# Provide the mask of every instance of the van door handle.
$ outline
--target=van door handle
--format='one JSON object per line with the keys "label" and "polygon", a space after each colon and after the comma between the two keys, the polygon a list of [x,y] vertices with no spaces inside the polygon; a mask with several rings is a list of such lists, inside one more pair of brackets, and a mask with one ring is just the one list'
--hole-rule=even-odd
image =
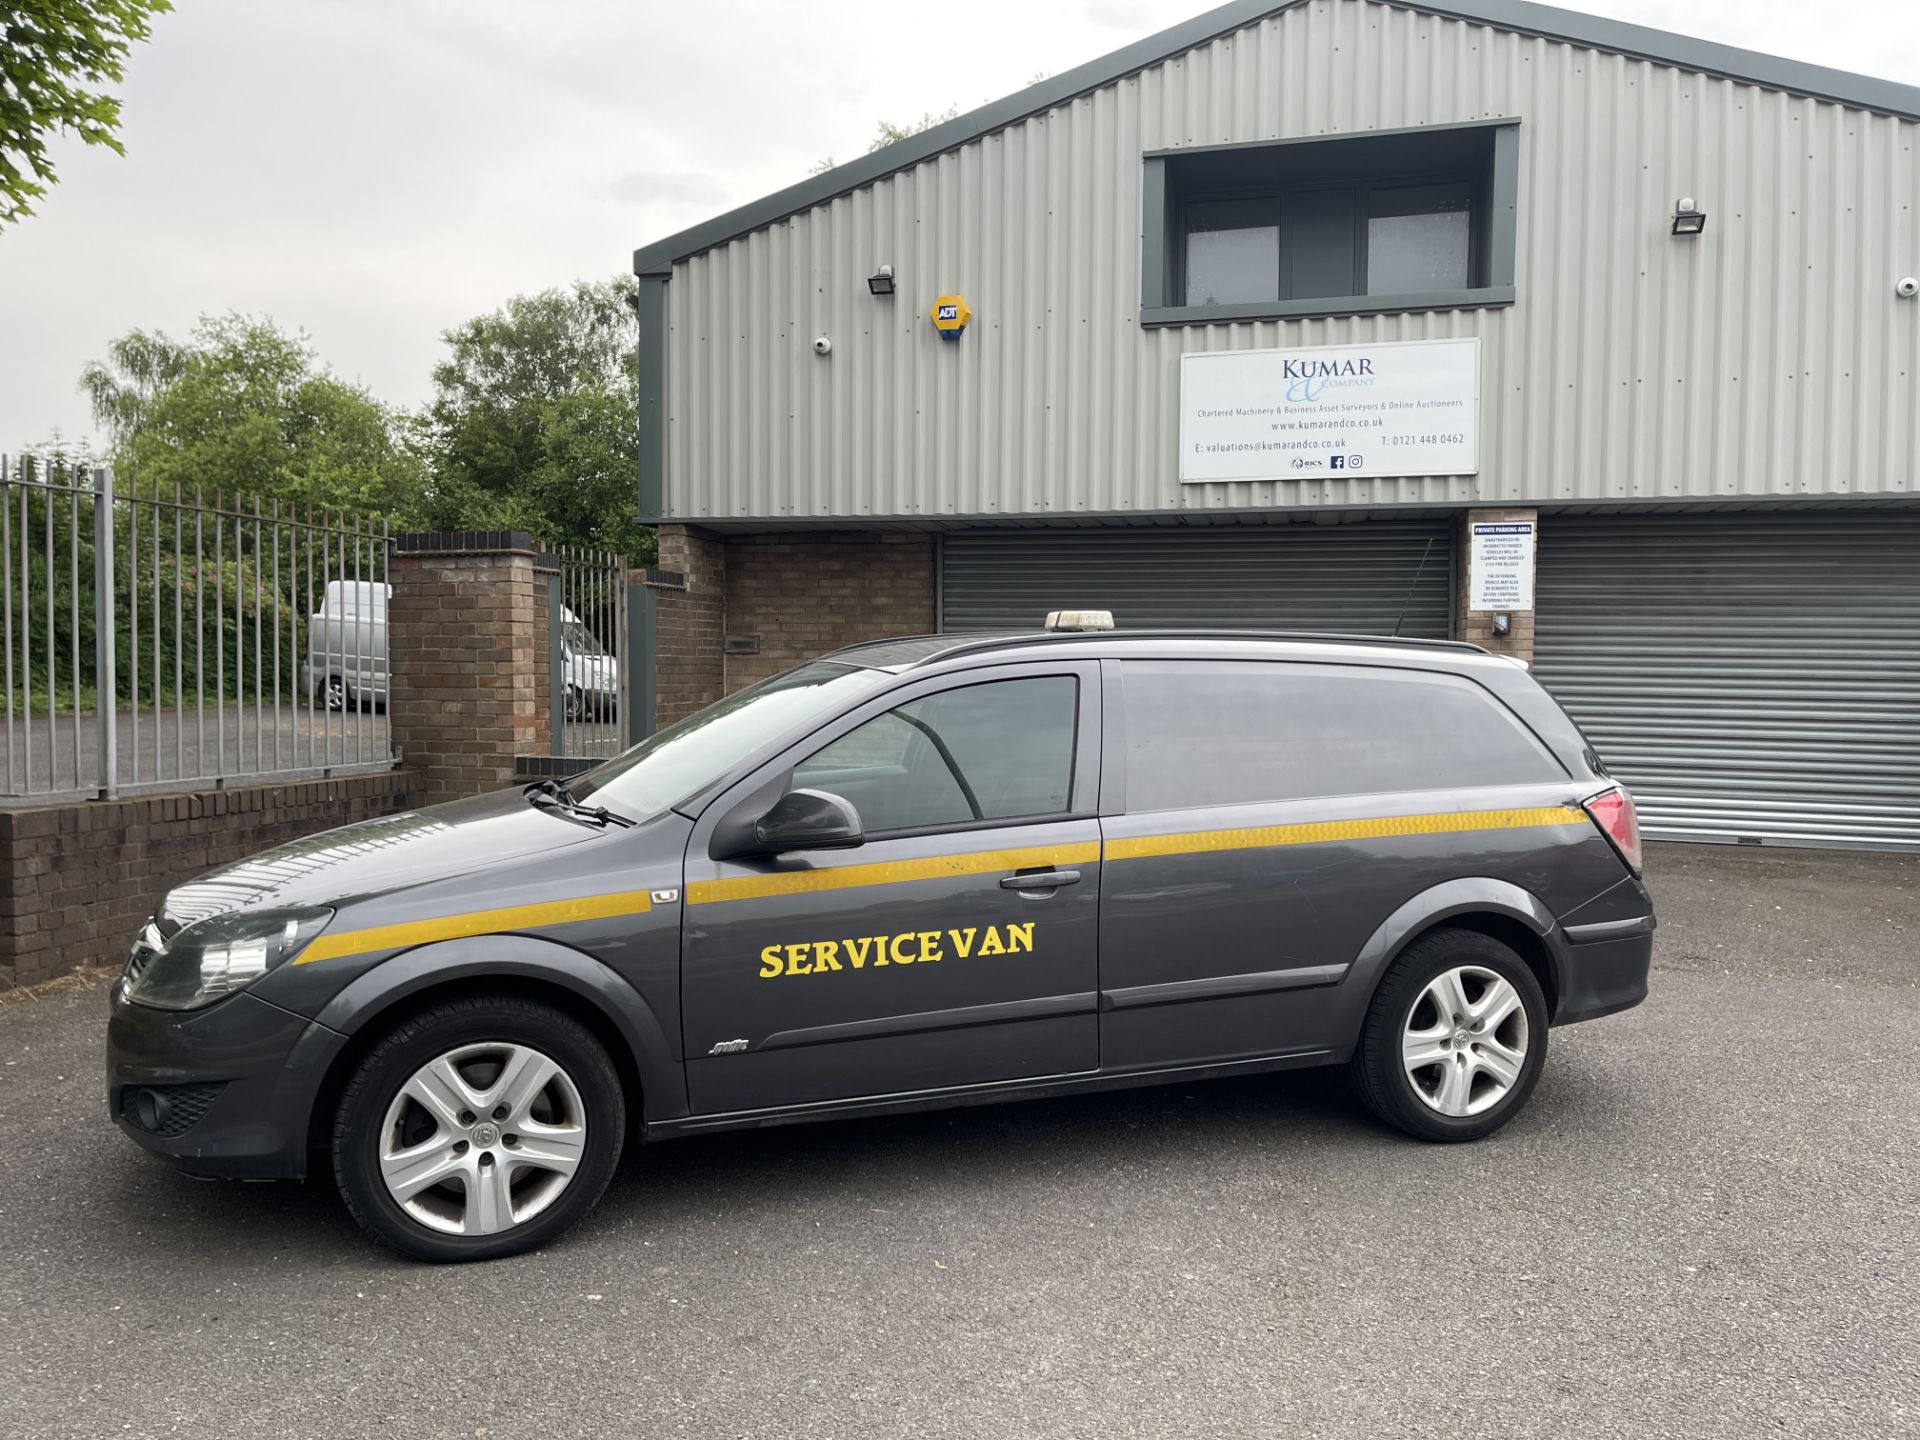
{"label": "van door handle", "polygon": [[1080,873],[1075,870],[1054,870],[1014,874],[1004,877],[1000,882],[1001,888],[1024,891],[1030,890],[1055,889],[1076,883],[1080,880]]}

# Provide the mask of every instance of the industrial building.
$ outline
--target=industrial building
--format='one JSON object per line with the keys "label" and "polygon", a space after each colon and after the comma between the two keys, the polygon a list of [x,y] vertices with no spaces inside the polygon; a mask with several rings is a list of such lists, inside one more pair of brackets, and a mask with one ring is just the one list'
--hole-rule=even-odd
{"label": "industrial building", "polygon": [[1529,661],[1637,794],[1650,835],[1741,842],[1920,848],[1920,156],[1920,89],[1515,1],[1242,0],[636,252],[641,321],[640,503],[669,575],[647,656],[661,724],[821,650],[887,633],[1032,627],[1058,606],[1109,608],[1122,626],[1222,626],[1462,637]]}

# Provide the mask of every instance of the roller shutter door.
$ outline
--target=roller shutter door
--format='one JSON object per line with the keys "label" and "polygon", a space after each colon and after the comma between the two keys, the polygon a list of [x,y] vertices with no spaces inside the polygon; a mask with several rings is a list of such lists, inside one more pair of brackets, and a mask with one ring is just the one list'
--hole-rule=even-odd
{"label": "roller shutter door", "polygon": [[952,533],[944,539],[942,569],[942,626],[951,631],[1033,629],[1055,608],[1111,609],[1121,628],[1220,627],[1387,634],[1406,608],[1402,635],[1443,639],[1450,633],[1453,522],[1444,520],[1175,529],[980,531]]}
{"label": "roller shutter door", "polygon": [[1920,514],[1879,512],[1607,518],[1543,516],[1538,554],[1535,672],[1582,726],[1609,766],[1634,789],[1647,833],[1664,837],[1920,849]]}

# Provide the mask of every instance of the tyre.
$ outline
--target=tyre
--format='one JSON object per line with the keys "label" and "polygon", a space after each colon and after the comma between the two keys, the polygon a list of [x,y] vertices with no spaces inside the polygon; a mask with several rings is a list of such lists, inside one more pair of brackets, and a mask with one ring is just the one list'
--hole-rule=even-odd
{"label": "tyre", "polygon": [[587,703],[584,693],[577,687],[569,685],[565,689],[563,717],[567,722],[576,723],[584,720],[587,715]]}
{"label": "tyre", "polygon": [[330,674],[325,678],[321,691],[321,704],[327,711],[346,711],[353,703],[352,691],[341,676]]}
{"label": "tyre", "polygon": [[370,1234],[405,1255],[438,1262],[490,1259],[534,1249],[568,1229],[595,1204],[613,1174],[625,1137],[625,1102],[619,1078],[605,1050],[586,1027],[560,1010],[515,996],[451,1000],[407,1019],[374,1046],[351,1075],[336,1113],[332,1149],[337,1183],[351,1213]]}
{"label": "tyre", "polygon": [[1462,929],[1441,929],[1410,945],[1389,967],[1370,1005],[1350,1067],[1360,1096],[1379,1117],[1416,1138],[1444,1142],[1479,1139],[1506,1124],[1524,1104],[1538,1080],[1547,1049],[1548,1016],[1541,988],[1531,969],[1514,950],[1489,936]]}

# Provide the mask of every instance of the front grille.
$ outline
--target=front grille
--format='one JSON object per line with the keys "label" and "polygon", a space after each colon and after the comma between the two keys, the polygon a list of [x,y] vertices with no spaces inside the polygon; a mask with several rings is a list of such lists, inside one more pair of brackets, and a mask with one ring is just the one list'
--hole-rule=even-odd
{"label": "front grille", "polygon": [[[121,1111],[128,1123],[143,1131],[166,1138],[177,1137],[192,1129],[205,1115],[224,1090],[226,1081],[187,1084],[142,1086],[129,1086],[122,1092]],[[154,1108],[165,1112],[159,1124],[149,1124],[142,1118],[140,1101],[143,1095],[152,1096],[157,1103]]]}

